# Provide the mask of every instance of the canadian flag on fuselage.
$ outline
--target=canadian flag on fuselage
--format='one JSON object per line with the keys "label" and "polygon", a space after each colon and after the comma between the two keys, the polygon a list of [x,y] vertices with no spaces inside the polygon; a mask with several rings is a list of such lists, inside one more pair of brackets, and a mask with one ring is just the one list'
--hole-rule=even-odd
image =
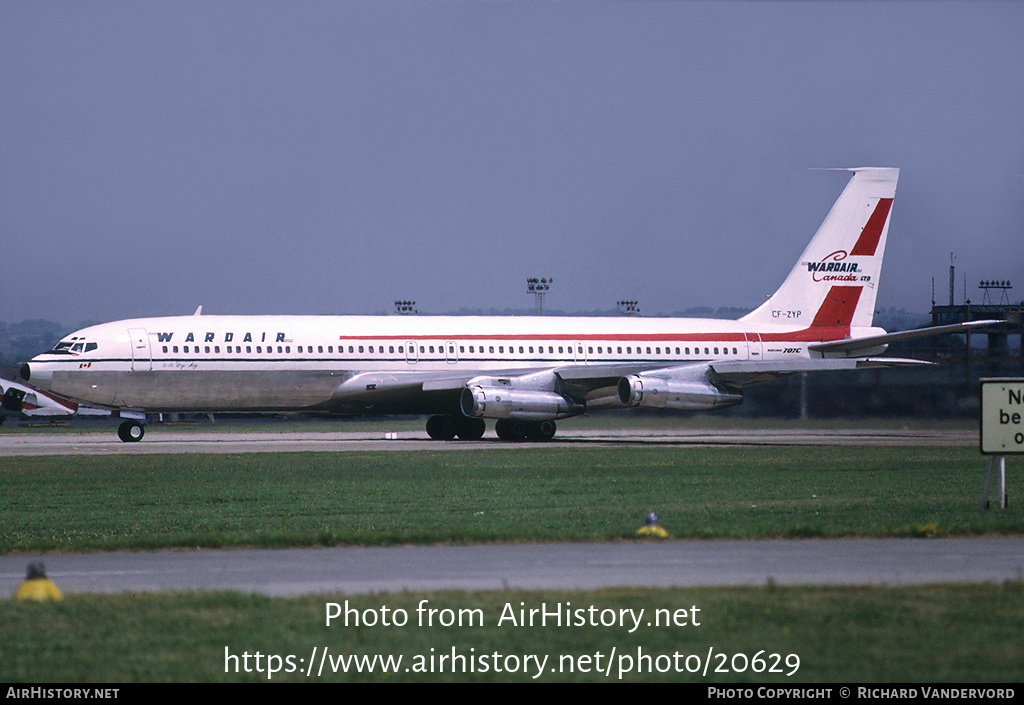
{"label": "canadian flag on fuselage", "polygon": [[765,303],[740,319],[753,324],[793,324],[815,328],[858,328],[871,326],[893,199],[900,169],[865,167],[839,170],[853,172],[853,176],[812,239],[795,267],[781,286]]}

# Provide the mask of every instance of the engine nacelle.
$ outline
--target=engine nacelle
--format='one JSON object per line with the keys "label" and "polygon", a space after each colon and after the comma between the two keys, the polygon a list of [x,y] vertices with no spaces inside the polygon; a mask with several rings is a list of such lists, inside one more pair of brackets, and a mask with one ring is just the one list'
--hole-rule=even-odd
{"label": "engine nacelle", "polygon": [[575,402],[562,395],[552,391],[528,389],[518,389],[508,386],[494,386],[472,385],[463,389],[460,399],[461,410],[465,416],[498,419],[513,419],[527,421],[542,421],[566,418],[585,412],[585,406]]}
{"label": "engine nacelle", "polygon": [[708,410],[733,406],[741,403],[743,399],[742,392],[725,390],[702,380],[689,380],[649,376],[631,375],[620,378],[617,386],[619,402],[625,406],[659,408],[693,411]]}

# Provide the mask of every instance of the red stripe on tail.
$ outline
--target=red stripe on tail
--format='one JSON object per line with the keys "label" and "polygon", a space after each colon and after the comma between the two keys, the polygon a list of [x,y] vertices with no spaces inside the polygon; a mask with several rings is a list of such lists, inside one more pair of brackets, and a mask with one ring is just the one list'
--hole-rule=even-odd
{"label": "red stripe on tail", "polygon": [[874,211],[860,235],[850,255],[860,255],[873,256],[876,250],[893,202],[893,198],[881,198]]}
{"label": "red stripe on tail", "polygon": [[829,291],[814,318],[811,327],[850,327],[863,287],[841,286],[833,286]]}

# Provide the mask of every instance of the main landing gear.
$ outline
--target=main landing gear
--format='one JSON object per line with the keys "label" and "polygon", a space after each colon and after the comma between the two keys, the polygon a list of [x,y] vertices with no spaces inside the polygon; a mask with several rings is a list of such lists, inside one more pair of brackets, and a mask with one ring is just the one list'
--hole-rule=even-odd
{"label": "main landing gear", "polygon": [[[456,437],[465,440],[479,440],[487,429],[484,419],[450,415],[436,415],[428,418],[426,428],[429,438],[439,440],[450,440]],[[555,435],[556,427],[554,421],[529,422],[511,419],[500,419],[495,424],[495,430],[499,439],[508,441],[531,440],[550,440]]]}
{"label": "main landing gear", "polygon": [[554,421],[530,422],[512,419],[501,419],[496,422],[495,429],[499,439],[512,441],[527,440],[536,440],[545,441],[553,438],[556,431],[556,425]]}
{"label": "main landing gear", "polygon": [[130,419],[122,422],[118,429],[118,436],[124,442],[138,442],[143,438],[145,431],[143,424],[135,419]]}
{"label": "main landing gear", "polygon": [[428,418],[426,426],[427,432],[431,439],[440,440],[451,440],[457,436],[464,440],[477,440],[482,437],[486,429],[486,422],[482,419],[443,415],[436,415]]}

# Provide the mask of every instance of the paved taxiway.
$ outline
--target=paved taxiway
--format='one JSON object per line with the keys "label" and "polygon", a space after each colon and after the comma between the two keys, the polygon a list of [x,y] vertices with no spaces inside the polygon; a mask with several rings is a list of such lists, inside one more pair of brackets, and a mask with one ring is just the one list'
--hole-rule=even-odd
{"label": "paved taxiway", "polygon": [[1024,536],[937,539],[876,539],[628,542],[585,544],[554,544],[255,550],[208,550],[0,557],[0,595],[13,595],[29,561],[44,560],[49,577],[66,593],[134,593],[160,590],[225,589],[273,595],[293,595],[309,593],[379,593],[412,590],[592,589],[621,586],[672,587],[779,584],[784,585],[903,585],[933,583],[998,582],[1024,579]]}
{"label": "paved taxiway", "polygon": [[[112,426],[108,432],[52,434],[0,433],[0,457],[28,455],[127,455],[203,453],[297,452],[312,451],[329,452],[383,450],[425,451],[457,447],[461,449],[511,447],[508,443],[499,441],[490,433],[479,441],[430,441],[424,431],[376,432],[283,432],[179,431],[153,427],[139,443],[121,443]],[[978,446],[978,430],[838,429],[798,429],[794,430],[730,429],[645,430],[641,429],[575,430],[562,428],[554,440],[542,443],[518,442],[513,447],[582,447],[608,445],[684,446],[733,445],[764,446],[869,446],[886,445],[947,446]]]}

